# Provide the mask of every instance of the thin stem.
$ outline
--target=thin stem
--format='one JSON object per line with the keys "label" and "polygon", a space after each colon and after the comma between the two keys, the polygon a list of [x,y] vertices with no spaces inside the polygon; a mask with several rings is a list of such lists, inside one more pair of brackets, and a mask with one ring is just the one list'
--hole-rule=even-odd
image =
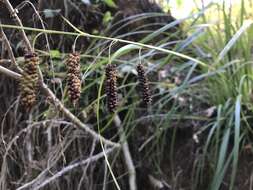
{"label": "thin stem", "polygon": [[0,73],[4,74],[8,76],[17,80],[19,80],[21,76],[21,75],[4,67],[2,66],[0,66]]}
{"label": "thin stem", "polygon": [[206,67],[214,69],[211,65],[207,65],[207,64],[201,61],[186,55],[173,51],[159,47],[158,47],[151,45],[145,44],[138,42],[131,41],[122,39],[115,38],[102,36],[94,35],[83,32],[77,29],[78,33],[74,32],[69,32],[53,30],[47,30],[29,27],[20,27],[12,25],[0,24],[3,28],[21,29],[30,31],[47,33],[54,34],[64,35],[81,36],[100,39],[109,40],[123,43],[128,44],[136,45],[137,46],[136,49],[140,49],[138,48],[143,47],[150,49],[152,49],[169,54],[170,54],[190,60],[195,62],[204,67]]}

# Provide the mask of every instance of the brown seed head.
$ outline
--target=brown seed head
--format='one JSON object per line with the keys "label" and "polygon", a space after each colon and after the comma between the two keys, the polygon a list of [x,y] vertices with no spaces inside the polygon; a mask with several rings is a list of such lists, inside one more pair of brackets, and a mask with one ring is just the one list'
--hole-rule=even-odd
{"label": "brown seed head", "polygon": [[20,96],[21,104],[26,110],[30,110],[32,108],[36,101],[36,93],[38,89],[38,73],[37,66],[39,63],[39,59],[36,53],[32,52],[25,54],[24,59],[25,57],[25,63],[23,68],[23,72],[20,81]]}
{"label": "brown seed head", "polygon": [[151,104],[152,100],[148,82],[148,79],[146,75],[145,76],[145,71],[143,66],[142,64],[138,64],[137,66],[137,70],[138,74],[139,85],[141,89],[142,95],[142,100],[145,106],[147,106]]}
{"label": "brown seed head", "polygon": [[106,68],[106,88],[107,102],[108,110],[111,112],[115,112],[118,103],[117,90],[117,77],[116,66],[111,64],[108,64]]}
{"label": "brown seed head", "polygon": [[80,97],[81,92],[81,88],[80,69],[80,55],[77,53],[70,53],[66,62],[67,70],[67,76],[68,94],[70,99],[73,104],[75,105],[78,101]]}

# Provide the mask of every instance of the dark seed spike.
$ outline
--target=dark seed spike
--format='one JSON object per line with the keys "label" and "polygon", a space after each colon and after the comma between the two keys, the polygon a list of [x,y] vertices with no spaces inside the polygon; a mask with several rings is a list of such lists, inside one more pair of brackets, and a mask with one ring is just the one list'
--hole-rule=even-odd
{"label": "dark seed spike", "polygon": [[67,72],[67,76],[68,94],[70,99],[73,104],[76,105],[76,104],[80,98],[81,91],[81,87],[80,70],[80,57],[79,53],[75,53],[77,52],[69,54],[68,58],[66,62]]}
{"label": "dark seed spike", "polygon": [[139,85],[141,89],[142,95],[142,100],[145,106],[149,106],[151,104],[152,100],[150,91],[149,86],[149,82],[147,76],[145,75],[145,71],[143,66],[142,64],[138,64],[137,67],[137,71],[138,75]]}
{"label": "dark seed spike", "polygon": [[108,110],[111,112],[115,112],[115,111],[117,107],[118,102],[117,91],[117,77],[116,66],[111,64],[108,64],[106,68],[106,88],[107,102]]}

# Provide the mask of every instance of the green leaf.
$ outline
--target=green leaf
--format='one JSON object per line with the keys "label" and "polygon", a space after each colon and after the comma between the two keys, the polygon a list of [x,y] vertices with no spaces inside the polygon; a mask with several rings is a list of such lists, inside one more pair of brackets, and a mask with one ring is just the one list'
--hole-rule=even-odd
{"label": "green leaf", "polygon": [[107,11],[104,15],[103,19],[103,23],[104,25],[109,23],[112,19],[113,18],[110,11]]}
{"label": "green leaf", "polygon": [[127,44],[129,45],[126,45],[117,50],[113,55],[111,59],[112,60],[116,59],[116,58],[121,56],[127,53],[128,53],[133,50],[140,49],[140,46],[132,44]]}
{"label": "green leaf", "polygon": [[51,50],[50,52],[50,56],[53,58],[60,58],[61,54],[58,50]]}
{"label": "green leaf", "polygon": [[108,6],[113,8],[117,8],[117,6],[114,1],[115,0],[104,0],[104,3]]}
{"label": "green leaf", "polygon": [[239,150],[240,140],[240,131],[241,125],[240,127],[241,121],[241,115],[240,117],[241,111],[241,96],[240,94],[237,98],[235,106],[235,118],[234,135],[234,146],[233,157],[232,172],[230,186],[230,190],[232,190],[233,189],[236,177],[238,164],[239,154]]}

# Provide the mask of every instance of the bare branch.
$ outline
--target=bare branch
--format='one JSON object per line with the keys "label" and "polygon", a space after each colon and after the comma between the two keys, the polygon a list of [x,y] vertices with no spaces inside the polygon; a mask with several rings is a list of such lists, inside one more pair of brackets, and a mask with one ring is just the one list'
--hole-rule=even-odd
{"label": "bare branch", "polygon": [[0,64],[8,63],[8,64],[12,62],[10,59],[0,59]]}
{"label": "bare branch", "polygon": [[4,74],[12,78],[19,80],[21,76],[21,75],[4,67],[2,66],[0,66],[0,73]]}

